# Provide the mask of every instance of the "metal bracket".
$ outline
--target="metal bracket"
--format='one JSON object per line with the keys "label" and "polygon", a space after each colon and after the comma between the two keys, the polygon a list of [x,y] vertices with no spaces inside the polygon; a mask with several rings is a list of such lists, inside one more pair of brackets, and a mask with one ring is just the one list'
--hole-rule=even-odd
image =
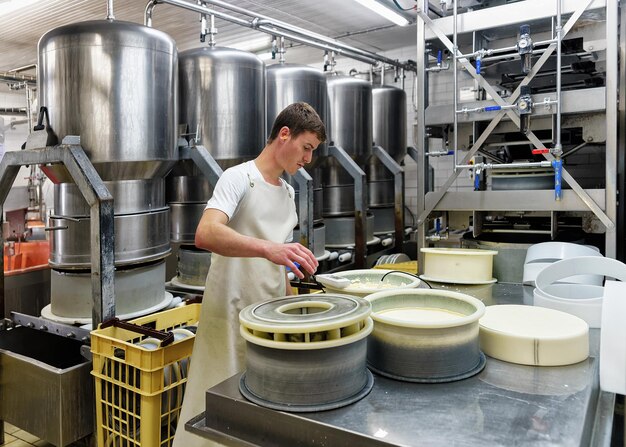
{"label": "metal bracket", "polygon": [[299,202],[299,211],[300,243],[312,251],[314,250],[314,231],[313,216],[314,212],[313,181],[312,177],[303,168],[299,168],[294,177],[298,184]]}
{"label": "metal bracket", "polygon": [[194,146],[183,146],[179,147],[179,159],[182,160],[190,159],[196,164],[202,173],[212,186],[214,188],[216,184],[223,172],[221,167],[204,146],[200,145]]}
{"label": "metal bracket", "polygon": [[51,320],[15,312],[11,312],[11,319],[15,324],[34,329],[55,334],[60,336],[79,340],[85,343],[90,343],[90,330],[66,324],[55,322]]}
{"label": "metal bracket", "polygon": [[366,198],[366,174],[346,152],[343,148],[329,145],[328,150],[329,155],[335,158],[354,180],[354,184],[355,224],[355,248],[354,263],[356,268],[364,268],[366,263],[366,254],[367,250],[366,243],[366,211],[367,207]]}
{"label": "metal bracket", "polygon": [[402,252],[404,236],[404,211],[403,207],[404,201],[404,170],[381,146],[373,146],[373,155],[377,157],[390,172],[394,178],[394,235],[395,249]]}
{"label": "metal bracket", "polygon": [[[0,163],[0,205],[4,203],[21,166],[27,165],[52,164],[63,163],[90,207],[91,224],[91,269],[93,306],[92,313],[92,320],[94,327],[105,319],[112,318],[115,314],[114,273],[114,215],[113,198],[82,148],[78,145],[63,144],[58,146],[9,152],[5,153]],[[0,317],[4,317],[4,278],[3,263],[4,241],[0,235]],[[0,206],[0,217],[2,214],[2,206]]]}

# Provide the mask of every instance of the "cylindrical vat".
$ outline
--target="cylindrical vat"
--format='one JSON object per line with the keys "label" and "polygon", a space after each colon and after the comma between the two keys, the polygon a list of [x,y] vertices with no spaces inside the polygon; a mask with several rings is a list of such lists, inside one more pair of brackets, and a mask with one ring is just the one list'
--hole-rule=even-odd
{"label": "cylindrical vat", "polygon": [[[320,117],[323,123],[327,126],[328,101],[326,77],[318,70],[308,66],[292,64],[276,64],[267,67],[266,71],[267,83],[267,134],[269,138],[274,120],[282,110],[290,104],[302,101],[307,103],[313,107]],[[323,197],[319,175],[313,174],[315,180],[313,201],[314,205],[314,220],[319,222],[322,218]],[[313,160],[306,168],[311,173],[316,165],[319,157],[327,146],[327,142],[321,144],[313,154]],[[299,206],[298,185],[290,176],[286,176],[289,182],[295,189],[296,210],[300,216]]]}
{"label": "cylindrical vat", "polygon": [[388,377],[404,381],[429,383],[446,382],[467,378],[481,371],[485,364],[485,358],[479,348],[479,320],[486,310],[484,304],[477,299],[464,294],[442,290],[413,289],[401,291],[386,291],[373,294],[366,297],[372,306],[372,317],[374,321],[374,329],[368,341],[368,366],[376,372]]}
{"label": "cylindrical vat", "polygon": [[407,151],[407,133],[406,135],[407,118],[406,93],[400,88],[385,85],[372,88],[372,108],[373,140],[375,144],[385,149],[397,163],[401,163],[406,155]]}
{"label": "cylindrical vat", "polygon": [[[176,147],[177,105],[177,51],[175,43],[169,36],[155,29],[128,22],[102,20],[76,23],[53,29],[40,38],[38,48],[39,104],[48,108],[51,127],[60,139],[68,135],[80,135],[81,145],[103,180],[139,179],[164,176],[177,159]],[[45,166],[45,173],[56,183],[73,181],[62,165]]]}
{"label": "cylindrical vat", "polygon": [[[269,137],[275,117],[287,106],[295,102],[305,102],[312,106],[326,126],[327,124],[327,116],[328,102],[326,77],[318,70],[308,66],[292,64],[277,64],[266,67],[267,84],[267,133]],[[327,143],[320,145],[325,147]]]}
{"label": "cylindrical vat", "polygon": [[[343,247],[353,246],[355,242],[355,226],[354,217],[335,217],[325,219],[326,231],[326,247],[337,248]],[[366,243],[370,243],[376,240],[373,233],[374,227],[374,215],[370,213],[367,213],[365,221],[366,227],[365,231]]]}
{"label": "cylindrical vat", "polygon": [[342,147],[349,155],[356,159],[365,159],[371,153],[372,139],[372,88],[370,83],[364,80],[347,76],[328,76],[327,81],[328,89],[330,125],[329,130],[329,136],[334,145]]}
{"label": "cylindrical vat", "polygon": [[[116,315],[122,318],[128,318],[157,311],[168,305],[173,297],[165,291],[165,287],[163,279],[165,275],[165,262],[160,262],[129,269],[116,269],[115,274]],[[78,322],[90,322],[92,311],[92,289],[90,272],[74,272],[51,270],[51,304],[42,310],[42,316],[55,320],[72,319]]]}
{"label": "cylindrical vat", "polygon": [[181,246],[178,252],[177,281],[182,285],[189,285],[193,286],[204,287],[210,266],[211,260],[211,253],[203,250],[199,250],[194,247],[187,247]]}
{"label": "cylindrical vat", "polygon": [[240,314],[240,333],[247,343],[246,370],[240,381],[240,390],[246,398],[262,406],[283,411],[306,412],[334,409],[353,403],[368,394],[373,384],[373,378],[365,366],[367,339],[373,325],[369,315],[369,304],[363,299],[339,295],[325,294],[321,295],[301,295],[279,298],[248,306]]}
{"label": "cylindrical vat", "polygon": [[[171,252],[169,236],[169,208],[162,208],[153,211],[135,214],[114,215],[115,235],[115,265],[120,266],[148,262],[163,258]],[[52,267],[66,269],[89,269],[91,265],[91,234],[90,217],[66,219],[58,216],[49,218],[51,226],[59,229],[52,232],[50,241],[51,249],[49,262]]]}
{"label": "cylindrical vat", "polygon": [[[403,90],[392,86],[379,86],[372,89],[372,109],[373,143],[383,148],[399,165],[407,154],[406,129],[407,125],[406,110],[406,95]],[[376,207],[391,208],[392,215],[395,200],[394,191],[394,180],[393,176],[377,157],[371,157],[365,168],[368,184],[368,203],[370,207]],[[392,232],[394,228],[393,215],[391,226],[387,226]]]}
{"label": "cylindrical vat", "polygon": [[188,125],[191,133],[198,133],[199,143],[205,146],[222,167],[226,168],[257,156],[265,145],[265,64],[254,54],[230,48],[216,47],[203,47],[181,52],[179,60],[180,96],[180,123]]}
{"label": "cylindrical vat", "polygon": [[[341,147],[362,167],[371,154],[372,140],[372,88],[370,83],[364,80],[347,76],[329,76],[327,80],[328,88],[330,126],[328,130],[329,140],[333,145]],[[324,216],[334,216],[350,214],[354,212],[354,180],[339,163],[336,159],[328,157],[322,164],[322,177],[324,200]]]}
{"label": "cylindrical vat", "polygon": [[[103,182],[114,199],[115,214],[117,215],[147,212],[165,207],[164,192],[164,182],[162,178],[149,179],[116,181]],[[90,217],[90,208],[76,184],[69,183],[54,184],[54,196],[55,212],[56,216],[83,217]]]}

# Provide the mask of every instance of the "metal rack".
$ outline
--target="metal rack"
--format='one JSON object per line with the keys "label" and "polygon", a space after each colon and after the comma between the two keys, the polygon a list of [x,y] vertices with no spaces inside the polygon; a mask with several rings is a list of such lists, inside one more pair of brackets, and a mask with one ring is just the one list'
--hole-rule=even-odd
{"label": "metal rack", "polygon": [[[456,13],[456,1],[451,15],[433,19],[428,16],[428,1],[418,1],[417,34],[417,50],[418,82],[416,124],[415,129],[419,163],[417,187],[418,213],[418,246],[425,247],[428,240],[429,222],[433,213],[451,211],[473,212],[474,235],[480,230],[483,214],[489,212],[524,211],[541,212],[550,216],[552,238],[556,232],[557,214],[563,212],[586,213],[601,223],[605,232],[605,255],[611,258],[616,256],[617,180],[617,87],[618,1],[558,0],[551,2],[527,0],[478,10]],[[527,164],[555,168],[555,190],[513,191],[478,190],[472,191],[448,191],[462,171],[471,170],[475,173],[492,168],[520,168],[519,164],[477,162],[474,166],[468,163],[476,155],[488,155],[483,146],[494,132],[518,131],[527,112],[521,108],[520,94],[534,106],[532,117],[552,117],[552,148],[546,150],[545,143],[529,127],[525,133],[528,141],[546,160]],[[535,53],[540,56],[524,75],[517,88],[506,97],[486,80],[480,69],[481,60],[502,58],[505,51],[519,57],[524,56],[517,46],[486,51],[480,48],[478,33],[494,28],[494,16],[498,19],[498,30],[508,27],[517,31],[516,25],[551,20],[551,39],[535,44]],[[562,164],[561,129],[561,114],[592,114],[601,117],[593,122],[604,140],[606,157],[604,188],[585,189]],[[561,42],[585,13],[604,17],[604,35],[598,36],[595,28],[593,38],[601,43],[599,50],[587,45],[584,51],[590,53],[597,50],[606,52],[605,85],[561,91]],[[428,127],[449,124],[454,122],[454,144],[449,153],[454,155],[453,173],[439,190],[427,193],[424,185],[428,167]],[[450,51],[450,66],[453,71],[455,88],[454,109],[451,104],[429,106],[428,102],[429,70],[436,76],[443,70],[428,69],[427,46],[430,40]],[[556,51],[556,89],[552,92],[530,95],[525,89]],[[475,84],[484,94],[482,98],[458,106],[457,71],[459,67],[470,75]],[[458,128],[461,124],[472,126],[473,142],[466,153],[459,155]],[[471,35],[473,49],[465,55],[458,50],[457,37]],[[560,176],[572,188],[560,191]],[[491,120],[481,133],[476,123]],[[567,20],[560,21],[562,14]]]}

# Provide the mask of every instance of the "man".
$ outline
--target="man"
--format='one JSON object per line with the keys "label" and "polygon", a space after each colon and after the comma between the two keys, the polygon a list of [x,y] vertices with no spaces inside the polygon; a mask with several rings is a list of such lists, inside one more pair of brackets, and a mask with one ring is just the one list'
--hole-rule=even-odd
{"label": "man", "polygon": [[225,171],[219,180],[196,230],[195,246],[212,252],[211,267],[207,278],[200,319],[192,356],[189,378],[173,447],[188,447],[213,445],[209,441],[186,431],[183,424],[205,410],[205,390],[245,369],[245,345],[239,334],[238,313],[249,304],[292,293],[284,266],[289,268],[300,278],[304,277],[296,263],[312,275],[319,264],[312,252],[298,243],[284,243],[291,239],[293,229],[297,223],[293,188],[280,177],[285,171],[291,175],[311,161],[313,152],[326,138],[325,127],[315,110],[308,104],[300,102],[289,105],[276,118],[266,145],[257,159],[239,165]]}

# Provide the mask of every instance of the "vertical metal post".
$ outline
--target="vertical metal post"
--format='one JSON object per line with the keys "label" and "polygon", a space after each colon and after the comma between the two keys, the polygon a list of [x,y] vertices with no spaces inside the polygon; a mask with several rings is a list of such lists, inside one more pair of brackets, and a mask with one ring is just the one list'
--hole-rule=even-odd
{"label": "vertical metal post", "polygon": [[380,146],[373,146],[373,155],[377,157],[394,177],[394,240],[396,251],[401,252],[403,247],[404,231],[404,212],[403,208],[404,202],[404,171],[400,165]]}
{"label": "vertical metal post", "polygon": [[[416,121],[416,136],[415,143],[417,151],[417,186],[416,190],[417,198],[417,208],[416,215],[420,216],[425,209],[425,181],[427,173],[428,165],[425,155],[426,134],[425,121],[425,110],[428,100],[426,93],[427,74],[425,70],[426,66],[426,25],[423,19],[418,14],[416,29],[417,52],[416,57],[417,68],[415,85],[416,91],[415,96],[417,100],[415,117]],[[417,255],[419,272],[423,274],[423,255],[419,249],[426,246],[427,216],[421,221],[416,222],[418,226],[417,235]],[[422,0],[418,2],[418,6],[423,12],[427,14],[429,4],[428,0]]]}
{"label": "vertical metal post", "polygon": [[562,154],[561,133],[561,74],[562,39],[563,30],[561,20],[562,20],[561,13],[561,0],[556,0],[557,5],[556,32],[557,47],[556,50],[556,102],[556,128],[555,130],[556,134],[555,147],[553,148],[553,152],[558,158]]}
{"label": "vertical metal post", "polygon": [[[618,17],[619,9],[617,0],[608,0],[606,7],[606,97],[606,160],[605,170],[606,184],[605,188],[606,200],[605,212],[612,222],[616,222],[617,212],[617,160],[618,148],[617,144],[618,106],[618,85],[619,78],[618,65],[618,40],[619,22]],[[616,258],[616,230],[615,227],[606,229],[605,242],[605,257]],[[623,196],[620,202],[625,199]]]}
{"label": "vertical metal post", "polygon": [[314,233],[314,214],[313,179],[304,168],[300,168],[294,176],[295,179],[298,184],[299,206],[299,215],[300,243],[314,252],[314,246],[315,242]]}
{"label": "vertical metal post", "polygon": [[354,258],[354,263],[356,268],[365,268],[366,264],[367,247],[366,230],[366,212],[367,208],[366,193],[366,177],[365,173],[359,166],[346,152],[343,148],[334,146],[328,146],[329,155],[335,158],[354,180],[355,231],[355,242],[354,247],[355,251]]}
{"label": "vertical metal post", "polygon": [[[621,192],[622,196],[618,202],[616,219],[616,259],[623,262],[626,258],[626,234],[625,230],[626,222],[626,202],[624,199],[624,187],[626,184],[626,155],[623,150],[617,152],[617,170],[616,174],[617,186]],[[626,148],[626,82],[619,82],[618,118],[617,125],[619,133],[618,143],[617,147],[622,148]],[[619,68],[618,73],[626,73],[626,32],[619,33]],[[620,23],[626,24],[626,7],[620,8]],[[607,159],[607,168],[609,163]]]}
{"label": "vertical metal post", "polygon": [[457,0],[454,0],[453,5],[453,73],[454,109],[453,113],[454,145],[453,149],[454,153],[454,172],[457,172],[458,158],[458,117],[456,112],[458,109],[458,69],[457,65],[458,43],[458,36],[457,25],[458,15]]}
{"label": "vertical metal post", "polygon": [[113,0],[108,0],[107,3],[107,14],[105,19],[111,21],[115,19],[113,11]]}

